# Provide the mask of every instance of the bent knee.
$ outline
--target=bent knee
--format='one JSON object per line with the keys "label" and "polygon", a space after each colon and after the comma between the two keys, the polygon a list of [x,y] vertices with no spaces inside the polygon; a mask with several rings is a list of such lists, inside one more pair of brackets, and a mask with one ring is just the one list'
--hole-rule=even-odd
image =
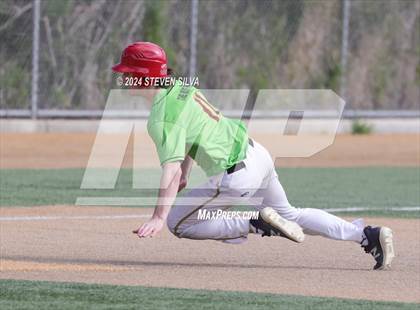
{"label": "bent knee", "polygon": [[178,221],[177,220],[173,215],[172,217],[170,212],[167,219],[167,226],[170,232],[175,235],[175,232]]}
{"label": "bent knee", "polygon": [[287,220],[296,222],[298,219],[300,215],[301,211],[301,209],[295,207],[290,205],[283,207],[278,209],[274,208],[281,216]]}

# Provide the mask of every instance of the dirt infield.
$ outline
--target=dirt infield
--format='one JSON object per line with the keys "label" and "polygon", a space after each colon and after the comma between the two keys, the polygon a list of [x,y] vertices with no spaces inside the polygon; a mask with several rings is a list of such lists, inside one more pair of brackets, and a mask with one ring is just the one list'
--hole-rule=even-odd
{"label": "dirt infield", "polygon": [[[368,219],[369,223],[389,225],[394,230],[397,256],[390,271],[372,271],[373,259],[364,253],[358,245],[348,242],[331,241],[320,237],[308,237],[303,244],[295,244],[283,238],[263,238],[252,235],[244,245],[230,245],[214,241],[196,241],[176,238],[166,230],[154,239],[141,240],[131,233],[152,211],[147,209],[56,206],[58,207],[1,208],[1,279],[24,279],[154,286],[230,290],[321,296],[416,302],[420,301],[419,294],[420,244],[418,240],[420,229],[420,220]],[[138,216],[138,218],[112,218],[109,216],[128,216]],[[38,217],[15,221],[17,216]],[[41,216],[56,217],[48,220]],[[63,218],[76,215],[73,219]]]}
{"label": "dirt infield", "polygon": [[[341,135],[337,136],[333,145],[321,152],[309,158],[282,158],[277,160],[276,165],[287,167],[335,167],[358,166],[414,166],[420,164],[420,135],[412,134],[396,134],[392,135],[373,135],[363,136]],[[10,134],[2,133],[0,137],[0,168],[75,168],[86,167],[95,138],[95,134],[77,133],[44,134]],[[139,166],[159,166],[153,144],[145,134],[138,134],[141,142]],[[278,154],[279,149],[283,147],[278,141],[279,135],[260,134],[252,137],[267,147],[272,154]],[[132,166],[132,143],[130,143],[124,162],[124,166]],[[121,137],[117,135],[108,135],[108,142],[111,148],[108,154],[112,154],[112,144],[118,142]],[[112,155],[108,158],[103,158],[103,163],[112,160]]]}

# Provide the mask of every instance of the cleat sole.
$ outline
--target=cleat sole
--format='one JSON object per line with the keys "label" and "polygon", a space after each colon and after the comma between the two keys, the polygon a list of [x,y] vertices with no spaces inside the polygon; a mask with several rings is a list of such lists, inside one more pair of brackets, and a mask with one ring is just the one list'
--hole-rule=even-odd
{"label": "cleat sole", "polygon": [[387,227],[382,227],[380,231],[380,233],[379,240],[382,248],[384,259],[383,257],[383,262],[382,266],[377,269],[379,270],[383,270],[388,269],[391,267],[391,263],[394,257],[395,257],[395,253],[393,245],[393,233],[391,229]]}
{"label": "cleat sole", "polygon": [[283,218],[273,209],[269,207],[265,207],[260,213],[262,219],[271,225],[279,230],[289,239],[295,242],[299,243],[304,242],[305,236],[301,227],[297,223],[287,220]]}

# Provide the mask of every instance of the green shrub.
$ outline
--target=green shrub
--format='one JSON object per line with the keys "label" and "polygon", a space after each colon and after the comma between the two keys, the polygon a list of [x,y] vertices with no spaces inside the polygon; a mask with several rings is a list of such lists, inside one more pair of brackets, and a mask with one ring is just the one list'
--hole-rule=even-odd
{"label": "green shrub", "polygon": [[372,126],[360,120],[354,120],[352,124],[352,134],[371,134],[373,129]]}

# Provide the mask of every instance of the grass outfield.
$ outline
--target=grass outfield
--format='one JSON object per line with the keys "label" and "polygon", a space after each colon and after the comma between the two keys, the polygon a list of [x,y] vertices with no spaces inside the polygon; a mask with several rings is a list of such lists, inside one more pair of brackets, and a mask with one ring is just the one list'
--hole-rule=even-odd
{"label": "grass outfield", "polygon": [[0,309],[136,309],[268,309],[342,309],[418,309],[419,304],[344,299],[280,295],[245,292],[234,292],[142,287],[138,286],[122,286],[87,284],[26,281],[6,280],[0,280]]}
{"label": "grass outfield", "polygon": [[[280,179],[287,192],[289,200],[292,205],[300,207],[330,208],[369,207],[375,210],[360,213],[376,216],[420,217],[420,212],[403,212],[387,210],[391,208],[420,206],[420,167],[405,167],[401,168],[391,167],[364,167],[362,168],[283,168],[278,170]],[[128,169],[122,169],[119,175],[116,188],[112,190],[81,190],[80,185],[85,169],[28,170],[20,169],[2,169],[0,173],[0,185],[1,191],[0,206],[24,206],[66,204],[74,204],[77,197],[88,196],[140,197],[145,196],[153,197],[157,194],[155,189],[142,190],[138,189],[132,189],[132,171]],[[148,178],[144,178],[148,184],[158,184],[159,170],[148,171]]]}

